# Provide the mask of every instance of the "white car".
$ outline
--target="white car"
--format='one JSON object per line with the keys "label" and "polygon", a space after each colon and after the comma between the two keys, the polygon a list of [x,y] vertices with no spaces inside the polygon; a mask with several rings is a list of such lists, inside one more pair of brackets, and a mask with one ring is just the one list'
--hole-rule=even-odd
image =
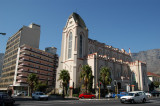
{"label": "white car", "polygon": [[134,92],[130,92],[129,91],[128,96],[123,96],[120,98],[120,102],[123,103],[127,102],[134,103],[143,102],[144,104],[147,100],[147,96],[146,96],[144,91],[132,91]]}
{"label": "white car", "polygon": [[148,98],[153,96],[152,95],[152,94],[148,92],[145,92],[145,94]]}
{"label": "white car", "polygon": [[111,95],[113,94],[109,93],[105,95],[105,98],[111,98],[113,96]]}
{"label": "white car", "polygon": [[42,92],[34,92],[36,93],[32,93],[32,99],[41,100],[48,100],[48,95],[46,95]]}
{"label": "white car", "polygon": [[29,94],[25,91],[20,91],[22,92],[17,93],[17,96],[27,96]]}

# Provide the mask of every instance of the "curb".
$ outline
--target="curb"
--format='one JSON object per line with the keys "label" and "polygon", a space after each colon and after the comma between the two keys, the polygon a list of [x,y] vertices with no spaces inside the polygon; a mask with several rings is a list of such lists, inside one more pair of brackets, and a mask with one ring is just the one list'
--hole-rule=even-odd
{"label": "curb", "polygon": [[112,100],[113,101],[117,100],[116,101],[120,99],[78,99],[83,101],[87,100],[91,100],[89,101],[94,100],[107,101],[105,100],[109,101]]}

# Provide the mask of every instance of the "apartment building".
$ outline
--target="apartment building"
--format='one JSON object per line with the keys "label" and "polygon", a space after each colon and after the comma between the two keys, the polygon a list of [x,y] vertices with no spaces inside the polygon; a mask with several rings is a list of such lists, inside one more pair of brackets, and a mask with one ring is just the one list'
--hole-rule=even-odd
{"label": "apartment building", "polygon": [[27,27],[28,26],[23,26],[18,32],[11,37],[9,39],[7,43],[6,52],[5,52],[3,68],[2,77],[0,83],[0,90],[3,90],[12,89],[14,94],[16,94],[21,91],[27,91],[28,89],[27,78],[29,74],[34,73],[36,74],[41,82],[47,83],[50,88],[54,88],[55,87],[56,77],[56,71],[58,64],[58,55],[56,54],[57,48],[53,47],[48,47],[44,50],[45,51],[37,49],[39,48],[40,30],[40,26],[32,23],[32,24]]}
{"label": "apartment building", "polygon": [[58,55],[56,54],[49,53],[45,51],[37,49],[27,45],[22,45],[18,50],[18,60],[17,62],[15,74],[13,83],[14,87],[14,93],[16,93],[22,90],[26,91],[28,89],[27,78],[29,74],[34,73],[38,76],[40,82],[47,83],[50,88],[54,88],[55,86],[56,75],[56,71],[58,64]]}
{"label": "apartment building", "polygon": [[2,68],[3,62],[3,58],[4,54],[2,53],[0,53],[0,78],[1,76]]}
{"label": "apartment building", "polygon": [[21,45],[26,44],[31,46],[35,48],[39,48],[40,32],[40,26],[36,24],[33,23],[28,26],[23,26],[21,29],[8,39],[6,47],[6,49],[3,63],[2,74],[0,82],[0,90],[6,90],[11,86],[13,86],[13,83],[15,74],[16,64],[18,59],[16,58],[18,58],[17,53],[18,55],[18,49]]}

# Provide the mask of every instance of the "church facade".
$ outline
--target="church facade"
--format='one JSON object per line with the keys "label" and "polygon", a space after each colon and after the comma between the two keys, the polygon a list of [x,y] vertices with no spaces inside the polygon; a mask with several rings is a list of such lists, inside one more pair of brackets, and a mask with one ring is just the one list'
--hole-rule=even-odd
{"label": "church facade", "polygon": [[118,89],[121,90],[131,91],[132,90],[142,90],[146,91],[148,90],[147,77],[147,71],[146,64],[142,62],[138,61],[132,62],[131,55],[130,51],[128,54],[124,49],[113,48],[115,47],[113,47],[105,44],[92,39],[88,38],[88,29],[85,24],[85,23],[81,17],[76,13],[72,13],[69,17],[67,21],[66,25],[63,30],[62,37],[61,50],[61,54],[59,60],[59,64],[56,76],[56,88],[59,92],[62,87],[61,81],[58,80],[60,71],[64,69],[68,70],[70,74],[70,81],[69,86],[70,90],[80,87],[82,83],[80,81],[80,77],[81,67],[84,65],[88,64],[92,69],[92,73],[94,77],[93,82],[93,89],[98,90],[98,86],[97,85],[99,77],[100,69],[105,66],[109,68],[110,69],[112,81],[110,89],[114,91],[114,81],[116,81],[118,85]]}

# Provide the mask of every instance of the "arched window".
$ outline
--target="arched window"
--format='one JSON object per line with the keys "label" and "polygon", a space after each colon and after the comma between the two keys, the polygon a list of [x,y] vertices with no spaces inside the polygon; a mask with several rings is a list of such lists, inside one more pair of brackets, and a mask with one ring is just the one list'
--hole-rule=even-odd
{"label": "arched window", "polygon": [[69,35],[68,48],[68,59],[71,58],[72,50],[72,33],[71,31]]}
{"label": "arched window", "polygon": [[131,78],[131,82],[133,85],[136,81],[136,76],[134,72],[132,72]]}
{"label": "arched window", "polygon": [[83,38],[81,34],[80,36],[80,42],[79,53],[79,57],[82,58],[83,54]]}
{"label": "arched window", "polygon": [[119,82],[116,84],[118,85],[118,89],[121,89],[121,83]]}

